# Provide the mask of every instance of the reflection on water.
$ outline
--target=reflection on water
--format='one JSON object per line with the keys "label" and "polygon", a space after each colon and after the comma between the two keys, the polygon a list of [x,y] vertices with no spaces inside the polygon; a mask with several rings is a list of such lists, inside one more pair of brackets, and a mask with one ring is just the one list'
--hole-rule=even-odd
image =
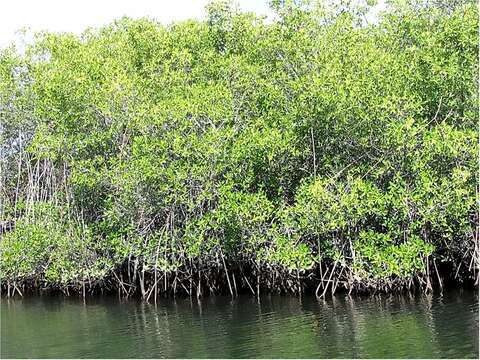
{"label": "reflection on water", "polygon": [[439,357],[478,358],[478,297],[474,292],[457,291],[438,296],[381,295],[361,298],[342,295],[321,302],[311,297],[302,298],[274,296],[261,298],[259,303],[254,297],[244,296],[234,299],[227,297],[212,297],[198,301],[194,299],[164,299],[157,306],[132,300],[124,301],[111,297],[87,299],[87,303],[77,299],[53,297],[38,297],[12,300],[1,299],[1,357],[58,358],[74,357],[101,358],[149,358],[153,357],[188,358],[238,358],[242,357],[285,358],[289,357],[316,358],[377,358],[408,357],[435,358]]}

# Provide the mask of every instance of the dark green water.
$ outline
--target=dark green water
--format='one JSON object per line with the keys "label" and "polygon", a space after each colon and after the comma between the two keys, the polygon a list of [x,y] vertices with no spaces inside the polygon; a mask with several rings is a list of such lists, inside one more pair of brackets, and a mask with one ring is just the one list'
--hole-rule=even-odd
{"label": "dark green water", "polygon": [[274,358],[298,357],[307,358],[406,358],[436,358],[440,357],[459,358],[478,358],[478,296],[474,292],[457,291],[438,296],[413,296],[403,295],[360,297],[337,296],[325,301],[318,301],[314,298],[264,297],[258,303],[254,297],[245,296],[233,300],[228,297],[212,297],[200,301],[187,299],[163,300],[156,306],[132,300],[124,301],[110,297],[87,299],[86,304],[75,298],[39,297],[11,300],[1,299],[1,357],[108,358],[192,357],[227,358],[263,357]]}

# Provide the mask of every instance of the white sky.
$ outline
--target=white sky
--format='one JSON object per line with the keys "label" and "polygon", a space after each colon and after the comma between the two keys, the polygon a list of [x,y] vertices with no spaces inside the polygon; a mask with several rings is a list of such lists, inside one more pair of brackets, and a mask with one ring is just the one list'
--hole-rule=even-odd
{"label": "white sky", "polygon": [[[25,27],[33,31],[47,30],[56,32],[64,31],[80,33],[88,27],[98,27],[109,23],[125,15],[130,17],[137,18],[148,16],[166,24],[179,20],[194,18],[201,18],[205,16],[204,8],[209,0],[2,0],[0,10],[0,48],[18,40],[17,31]],[[267,0],[237,0],[242,10],[266,15],[270,14]]]}

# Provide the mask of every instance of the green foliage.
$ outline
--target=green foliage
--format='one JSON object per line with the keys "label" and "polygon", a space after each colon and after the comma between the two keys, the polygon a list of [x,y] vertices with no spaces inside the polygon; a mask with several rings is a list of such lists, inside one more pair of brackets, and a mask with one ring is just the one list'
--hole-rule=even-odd
{"label": "green foliage", "polygon": [[[289,279],[311,274],[320,262],[348,283],[408,279],[429,271],[429,257],[462,269],[461,276],[473,278],[479,249],[475,245],[475,228],[478,224],[478,133],[478,8],[470,2],[434,6],[424,2],[392,2],[376,23],[366,24],[363,17],[370,5],[272,1],[277,18],[270,22],[251,13],[241,13],[233,3],[221,1],[208,4],[206,21],[187,21],[164,26],[150,20],[121,19],[100,29],[91,29],[80,35],[42,33],[23,55],[8,47],[0,52],[0,200],[1,222],[15,225],[0,234],[2,278],[14,281],[38,280],[64,286],[106,281],[124,273],[133,282],[163,273],[165,284],[171,275],[175,286],[199,286],[202,280],[217,288],[214,276],[230,279],[227,270],[240,271],[244,288],[248,280],[242,269],[262,276],[262,286],[275,287],[280,276]],[[41,212],[46,203],[51,210]]]}
{"label": "green foliage", "polygon": [[49,203],[36,203],[34,208],[35,218],[34,222],[26,217],[16,222],[14,230],[4,235],[0,244],[1,257],[0,268],[4,280],[22,281],[34,279],[42,281],[51,286],[76,284],[82,281],[100,281],[111,269],[112,265],[108,259],[101,256],[101,249],[93,238],[92,231],[72,222],[68,223],[62,222],[61,210]]}

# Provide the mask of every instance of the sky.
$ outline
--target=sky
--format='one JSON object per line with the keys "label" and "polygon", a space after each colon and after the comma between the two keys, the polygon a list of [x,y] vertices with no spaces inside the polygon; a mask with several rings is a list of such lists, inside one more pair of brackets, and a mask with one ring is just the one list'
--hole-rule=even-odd
{"label": "sky", "polygon": [[[193,18],[202,19],[205,14],[204,8],[209,0],[3,0],[0,14],[0,48],[19,40],[17,31],[26,27],[32,32],[47,30],[57,32],[73,32],[79,34],[88,27],[99,27],[107,24],[125,15],[134,18],[138,18],[146,16],[153,18],[165,24],[175,21]],[[247,11],[253,11],[259,14],[270,15],[268,0],[237,0],[242,10]]]}

